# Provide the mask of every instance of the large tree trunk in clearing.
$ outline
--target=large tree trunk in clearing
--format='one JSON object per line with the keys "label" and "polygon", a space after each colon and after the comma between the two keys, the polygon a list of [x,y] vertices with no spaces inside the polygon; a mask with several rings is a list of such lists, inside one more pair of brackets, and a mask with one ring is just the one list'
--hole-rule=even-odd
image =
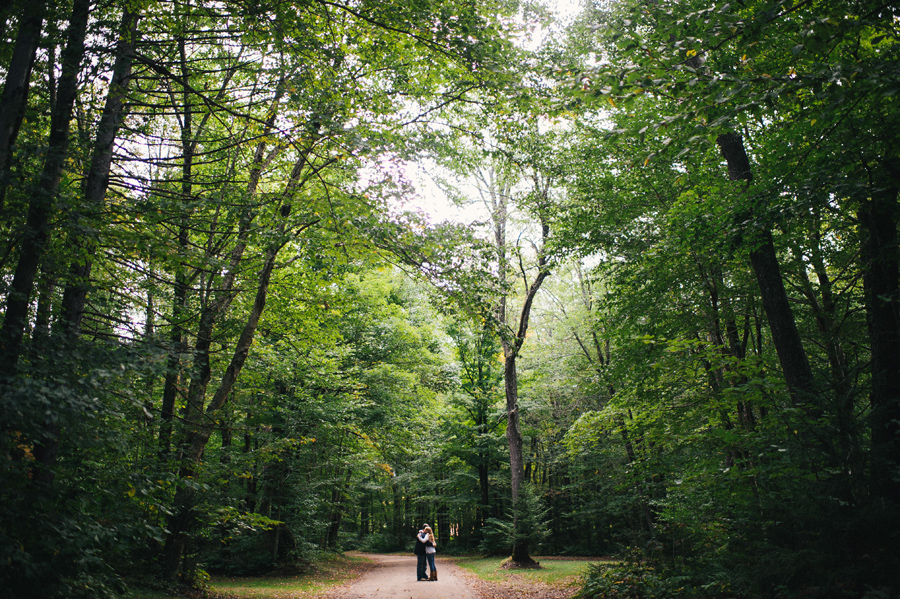
{"label": "large tree trunk in clearing", "polygon": [[[504,367],[504,382],[506,398],[507,424],[507,437],[510,455],[511,481],[511,488],[515,517],[518,518],[516,505],[520,497],[520,492],[525,479],[525,468],[523,452],[523,443],[519,426],[518,389],[516,359],[525,339],[529,323],[531,309],[536,295],[548,273],[545,256],[541,255],[538,262],[539,273],[530,286],[520,312],[518,326],[514,339],[502,340],[505,360]],[[518,540],[518,536],[513,548],[512,563],[522,566],[530,566],[537,564],[530,556],[528,543]],[[545,223],[542,227],[542,236],[545,241],[549,234],[549,228]],[[518,522],[514,522],[515,527],[519,526]]]}
{"label": "large tree trunk in clearing", "polygon": [[517,391],[516,351],[505,351],[504,378],[507,424],[506,434],[510,455],[511,485],[512,499],[514,503],[518,500],[521,487],[524,482],[524,469],[523,442],[519,426],[519,417]]}
{"label": "large tree trunk in clearing", "polygon": [[[504,341],[504,383],[506,399],[506,406],[507,426],[506,433],[509,451],[509,459],[511,475],[511,492],[513,505],[514,527],[518,532],[519,509],[518,504],[525,479],[523,448],[523,442],[519,425],[518,392],[516,361],[521,342],[514,344]],[[527,566],[536,564],[530,556],[528,543],[520,539],[518,533],[512,549],[511,561],[514,565]]]}

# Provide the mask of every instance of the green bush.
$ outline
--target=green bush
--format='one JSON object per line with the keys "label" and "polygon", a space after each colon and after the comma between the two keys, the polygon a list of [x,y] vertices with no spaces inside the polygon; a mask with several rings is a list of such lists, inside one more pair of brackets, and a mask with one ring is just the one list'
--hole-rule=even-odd
{"label": "green bush", "polygon": [[674,570],[660,570],[646,562],[629,561],[623,564],[614,566],[604,565],[591,565],[584,586],[576,597],[580,599],[698,599],[714,598],[721,599],[740,596],[731,590],[730,584],[724,580],[702,580],[698,577]]}
{"label": "green bush", "polygon": [[548,509],[544,507],[543,501],[531,484],[522,486],[518,500],[506,519],[489,518],[486,525],[482,531],[482,539],[479,545],[479,550],[486,555],[498,555],[509,554],[516,542],[524,542],[530,547],[532,552],[537,551],[549,535],[548,522]]}

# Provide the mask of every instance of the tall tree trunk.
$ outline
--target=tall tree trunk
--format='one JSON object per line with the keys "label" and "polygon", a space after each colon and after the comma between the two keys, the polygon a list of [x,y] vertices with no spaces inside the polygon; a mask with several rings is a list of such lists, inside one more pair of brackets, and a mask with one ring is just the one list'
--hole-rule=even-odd
{"label": "tall tree trunk", "polygon": [[479,485],[480,491],[481,501],[476,510],[476,522],[479,527],[483,527],[486,523],[487,518],[490,511],[490,496],[489,473],[489,465],[485,462],[486,457],[483,453],[481,457],[482,461],[478,466]]}
{"label": "tall tree trunk", "polygon": [[[44,257],[50,232],[50,218],[55,208],[56,198],[68,149],[70,124],[77,94],[77,79],[85,52],[85,39],[90,6],[89,0],[75,0],[69,24],[66,47],[62,56],[62,69],[59,84],[57,109],[52,116],[47,153],[38,186],[33,189],[18,263],[8,297],[6,315],[0,335],[0,375],[13,376],[16,371],[34,280],[38,268]],[[34,484],[49,486],[53,479],[53,469],[59,449],[59,426],[55,417],[46,423],[42,439],[35,445],[34,454],[37,465],[32,477]]]}
{"label": "tall tree trunk", "polygon": [[876,495],[900,505],[900,478],[897,473],[900,466],[900,315],[897,310],[900,303],[900,276],[897,227],[900,210],[897,184],[889,184],[875,190],[857,213],[863,231],[862,256],[864,263],[863,279],[867,319],[871,349],[871,366],[870,417],[872,460],[871,476],[872,486]]}
{"label": "tall tree trunk", "polygon": [[57,109],[52,116],[46,157],[38,183],[32,190],[24,233],[19,252],[19,258],[7,300],[6,312],[0,335],[0,375],[10,376],[15,373],[35,276],[40,263],[44,256],[50,232],[50,218],[55,208],[56,198],[67,154],[71,119],[77,94],[77,80],[85,50],[85,38],[90,6],[89,0],[75,0],[69,26],[67,44],[62,57],[62,70],[59,84]]}
{"label": "tall tree trunk", "polygon": [[352,469],[348,466],[345,470],[344,480],[334,486],[332,490],[332,506],[328,530],[326,545],[326,549],[337,549],[340,529],[344,512],[344,506],[346,498],[346,491],[349,486],[352,473]]}
{"label": "tall tree trunk", "polygon": [[42,27],[46,8],[46,0],[33,0],[24,4],[15,44],[7,71],[7,75],[0,101],[0,211],[2,211],[11,168],[12,152],[24,115],[30,87],[31,74],[37,50],[40,44]]}
{"label": "tall tree trunk", "polygon": [[[811,416],[818,415],[818,400],[811,368],[800,337],[784,284],[771,232],[768,228],[764,228],[751,239],[750,261],[759,286],[764,309],[767,317],[774,344],[791,397],[796,406],[806,406],[806,412]],[[741,136],[735,133],[727,133],[717,137],[717,143],[728,164],[729,178],[734,181],[743,181],[749,184],[753,177],[750,162]]]}
{"label": "tall tree trunk", "polygon": [[[174,276],[172,311],[172,326],[169,337],[170,344],[163,390],[159,439],[160,453],[164,456],[170,454],[174,415],[179,383],[182,377],[182,367],[180,357],[186,350],[184,325],[187,317],[187,300],[189,284],[187,272],[187,255],[189,244],[189,207],[193,192],[192,182],[194,150],[196,146],[193,129],[193,108],[189,89],[185,86],[182,92],[181,110],[174,91],[169,92],[173,109],[180,123],[182,152],[182,166],[181,193],[182,203],[177,242],[180,259]],[[187,64],[187,58],[184,38],[180,36],[176,41],[180,59],[182,82],[188,82],[190,75]]]}
{"label": "tall tree trunk", "polygon": [[[179,384],[183,377],[180,355],[186,352],[187,348],[183,326],[187,317],[189,280],[186,270],[186,264],[189,241],[188,207],[193,197],[193,163],[200,136],[213,112],[206,112],[196,125],[193,118],[195,110],[191,100],[192,90],[183,85],[180,111],[176,94],[170,90],[171,103],[181,125],[182,165],[181,192],[183,207],[177,240],[179,253],[183,257],[175,274],[172,309],[172,327],[169,340],[170,348],[163,391],[159,437],[159,452],[165,457],[171,450],[175,407]],[[263,168],[276,156],[277,148],[267,156],[265,137],[272,129],[278,114],[278,106],[284,94],[283,86],[279,86],[266,122],[262,141],[258,143],[249,174],[247,192],[249,198],[255,197]],[[248,207],[241,219],[237,241],[232,254],[230,274],[226,276],[227,292],[223,295],[229,295],[237,268],[244,251],[255,212]],[[186,83],[191,78],[185,38],[181,37],[177,41],[182,81]],[[233,65],[226,72],[216,98],[220,100],[227,92],[231,79],[237,71],[237,65]],[[221,304],[207,307],[215,312],[223,310]],[[201,386],[205,394],[206,383]],[[203,336],[203,343],[210,341]],[[197,364],[203,372],[203,364]],[[207,317],[216,315],[207,312]],[[189,388],[188,397],[193,396]],[[204,318],[201,314],[201,327]]]}
{"label": "tall tree trunk", "polygon": [[506,411],[507,425],[506,434],[510,456],[511,481],[512,499],[514,503],[518,500],[520,491],[524,481],[524,469],[523,442],[519,425],[518,390],[516,360],[518,354],[511,344],[504,352],[504,386],[506,401]]}
{"label": "tall tree trunk", "polygon": [[[256,295],[254,302],[234,350],[231,360],[222,377],[215,393],[209,404],[203,412],[203,417],[199,418],[188,433],[183,445],[184,451],[180,471],[180,478],[187,478],[193,476],[208,441],[216,427],[219,412],[225,403],[234,386],[247,359],[257,327],[265,306],[271,277],[279,250],[283,246],[277,245],[268,250],[264,264],[259,276]],[[175,578],[179,570],[188,532],[194,519],[194,507],[196,503],[196,491],[184,485],[176,492],[173,514],[170,518],[167,527],[169,532],[165,544],[165,561],[166,575],[170,578]]]}
{"label": "tall tree trunk", "polygon": [[[212,344],[214,331],[222,315],[226,313],[237,294],[234,287],[244,259],[244,255],[256,215],[256,208],[247,205],[239,221],[234,245],[231,252],[226,273],[218,284],[213,297],[208,297],[201,311],[195,343],[192,352],[194,359],[191,382],[188,390],[185,413],[185,420],[190,430],[206,417],[203,412],[203,407],[211,374],[210,363],[210,351]],[[259,142],[256,158],[250,174],[250,182],[248,186],[248,197],[252,199],[255,195],[259,177],[259,171],[265,148],[265,142]],[[218,275],[211,275],[215,280]]]}
{"label": "tall tree trunk", "polygon": [[[518,325],[513,337],[505,336],[501,340],[504,350],[504,384],[506,399],[507,429],[507,438],[510,456],[511,482],[512,499],[514,506],[514,515],[518,512],[516,505],[520,497],[520,492],[525,479],[523,444],[519,423],[518,388],[516,360],[526,337],[533,302],[544,280],[549,274],[545,256],[541,253],[538,260],[538,275],[529,287],[518,318]],[[513,547],[512,561],[522,565],[534,564],[534,560],[530,557],[528,543],[518,539],[518,535]],[[549,227],[545,222],[542,226],[542,241],[546,241],[549,235]]]}
{"label": "tall tree trunk", "polygon": [[90,166],[84,186],[84,205],[78,211],[75,224],[76,236],[72,245],[75,256],[70,271],[70,278],[63,296],[62,305],[64,325],[69,335],[77,335],[80,329],[96,245],[96,233],[78,236],[78,222],[81,218],[81,212],[98,210],[103,204],[108,187],[115,140],[125,114],[125,95],[131,80],[133,57],[138,36],[137,27],[140,15],[126,7],[122,15],[111,80],[95,138]]}
{"label": "tall tree trunk", "polygon": [[[537,275],[530,285],[526,284],[526,294],[514,331],[507,324],[507,295],[502,295],[496,308],[496,319],[501,329],[498,331],[504,355],[504,383],[507,425],[506,431],[511,475],[511,496],[513,504],[514,527],[519,526],[517,505],[525,478],[525,466],[519,417],[517,372],[516,361],[525,339],[528,328],[530,315],[534,299],[549,271],[545,255],[543,251],[549,235],[549,226],[542,216],[541,223],[541,245],[538,249]],[[506,234],[509,213],[508,206],[511,188],[511,182],[497,176],[496,170],[490,169],[485,172],[479,171],[477,175],[486,188],[482,192],[482,198],[491,215],[501,283],[505,283],[509,267]],[[536,563],[530,558],[528,543],[517,534],[512,553],[512,563],[528,566]],[[549,180],[541,183],[535,175],[535,192],[546,198],[549,190]]]}
{"label": "tall tree trunk", "polygon": [[[247,207],[240,221],[236,238],[229,260],[229,266],[215,297],[202,310],[194,352],[195,358],[194,373],[188,393],[185,436],[181,444],[179,476],[184,479],[193,476],[211,435],[216,428],[220,412],[232,392],[246,360],[260,319],[265,306],[269,286],[278,253],[285,242],[281,241],[271,246],[266,253],[263,267],[259,275],[256,297],[229,363],[209,404],[203,407],[210,376],[209,355],[213,330],[219,317],[228,307],[235,296],[233,286],[241,266],[250,231],[256,212],[252,207]],[[166,575],[173,579],[179,571],[188,532],[192,526],[196,491],[184,486],[176,492],[173,515],[169,520],[168,533],[164,550]],[[262,166],[265,146],[263,141],[258,146],[248,190],[251,198],[255,193]],[[293,193],[304,181],[294,177],[288,184],[286,195]],[[283,237],[286,224],[282,223],[275,229],[278,236]],[[296,162],[305,163],[305,155]],[[305,228],[315,223],[308,223]]]}

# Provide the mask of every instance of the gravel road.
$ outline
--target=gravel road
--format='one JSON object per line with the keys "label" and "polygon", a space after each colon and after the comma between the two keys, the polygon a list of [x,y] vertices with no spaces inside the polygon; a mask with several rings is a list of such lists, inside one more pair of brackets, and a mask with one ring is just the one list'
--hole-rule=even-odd
{"label": "gravel road", "polygon": [[479,599],[479,595],[459,573],[459,567],[438,557],[436,563],[439,581],[416,581],[416,557],[412,555],[390,555],[366,554],[365,557],[373,562],[374,567],[362,576],[329,593],[327,599]]}

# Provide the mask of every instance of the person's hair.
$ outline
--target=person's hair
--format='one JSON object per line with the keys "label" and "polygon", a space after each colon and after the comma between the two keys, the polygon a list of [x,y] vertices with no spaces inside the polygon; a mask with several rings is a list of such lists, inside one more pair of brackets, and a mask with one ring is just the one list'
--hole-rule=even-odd
{"label": "person's hair", "polygon": [[436,545],[436,540],[432,530],[429,526],[426,525],[424,529],[428,536],[429,540],[432,544]]}

